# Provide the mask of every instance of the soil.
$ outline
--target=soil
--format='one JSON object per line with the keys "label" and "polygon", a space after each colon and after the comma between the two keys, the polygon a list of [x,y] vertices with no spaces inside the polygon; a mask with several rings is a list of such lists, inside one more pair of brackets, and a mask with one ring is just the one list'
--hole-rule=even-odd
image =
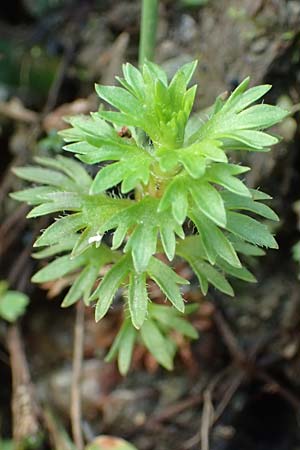
{"label": "soil", "polygon": [[[273,131],[283,136],[282,142],[268,154],[256,154],[242,157],[252,168],[247,180],[248,185],[260,188],[273,196],[272,205],[281,219],[276,231],[280,249],[249,263],[259,282],[255,285],[235,284],[236,297],[232,299],[211,290],[204,300],[196,284],[192,285],[189,297],[201,303],[200,313],[193,319],[201,335],[193,344],[182,343],[174,372],[169,373],[159,368],[142,348],[136,349],[133,368],[125,379],[120,376],[114,364],[104,363],[104,357],[120,321],[117,307],[99,324],[95,324],[92,310],[86,309],[82,386],[84,439],[88,441],[101,434],[125,438],[141,450],[300,450],[300,311],[299,266],[292,258],[292,247],[299,239],[300,216],[293,204],[300,199],[299,105],[300,100],[300,2],[293,0],[165,0],[161,2],[156,59],[171,74],[183,63],[197,58],[200,62],[194,80],[199,84],[195,110],[204,111],[220,93],[231,90],[249,74],[252,85],[269,82],[273,87],[266,100],[270,102],[291,105],[294,114]],[[93,91],[94,82],[113,84],[124,60],[137,63],[140,4],[139,0],[65,0],[49,1],[13,0],[2,8],[0,20],[0,136],[1,154],[0,177],[0,273],[2,279],[8,279],[12,287],[27,292],[31,301],[27,313],[16,327],[0,323],[0,439],[9,439],[16,430],[16,407],[10,407],[17,379],[28,390],[21,412],[21,424],[27,416],[33,434],[42,436],[34,448],[41,450],[71,450],[60,429],[70,430],[70,396],[75,308],[60,309],[61,285],[53,284],[40,289],[29,282],[37,264],[30,256],[33,237],[46,225],[45,221],[32,222],[25,220],[26,209],[8,198],[8,192],[20,188],[20,182],[11,174],[11,166],[29,162],[36,153],[60,151],[60,144],[49,130],[62,127],[62,116],[77,112],[85,113],[98,107]],[[7,344],[15,328],[26,352],[14,355],[27,357],[15,374]]]}

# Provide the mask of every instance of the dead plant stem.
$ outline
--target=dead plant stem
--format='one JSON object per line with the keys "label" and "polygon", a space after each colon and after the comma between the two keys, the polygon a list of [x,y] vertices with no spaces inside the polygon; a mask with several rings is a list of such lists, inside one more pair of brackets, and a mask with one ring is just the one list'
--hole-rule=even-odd
{"label": "dead plant stem", "polygon": [[73,361],[72,381],[71,388],[71,401],[70,410],[72,433],[74,442],[78,450],[83,450],[84,446],[82,428],[82,414],[81,391],[81,382],[84,341],[84,310],[85,306],[83,302],[81,301],[76,304],[76,316],[74,334]]}

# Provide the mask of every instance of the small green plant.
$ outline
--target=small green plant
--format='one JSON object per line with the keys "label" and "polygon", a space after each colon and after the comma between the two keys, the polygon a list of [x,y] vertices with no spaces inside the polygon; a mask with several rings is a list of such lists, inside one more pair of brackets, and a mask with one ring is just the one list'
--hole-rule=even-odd
{"label": "small green plant", "polygon": [[[108,360],[117,357],[120,370],[124,374],[129,368],[135,341],[140,338],[159,363],[168,369],[172,368],[176,345],[171,337],[173,329],[193,339],[198,335],[186,319],[185,313],[192,312],[194,305],[186,307],[180,288],[189,283],[171,268],[175,258],[181,258],[189,263],[199,281],[200,288],[205,296],[210,284],[227,295],[234,295],[228,276],[251,282],[256,280],[242,263],[242,255],[262,255],[263,247],[277,249],[277,243],[265,224],[253,217],[258,216],[270,220],[278,220],[277,215],[263,202],[271,197],[258,190],[248,189],[240,176],[251,169],[228,161],[228,153],[236,150],[265,152],[278,142],[279,138],[263,131],[282,120],[288,114],[278,107],[265,104],[256,104],[270,89],[270,84],[249,88],[249,78],[245,79],[226,100],[218,97],[206,121],[197,129],[189,119],[197,86],[188,87],[197,63],[193,62],[182,66],[169,83],[163,69],[153,63],[145,62],[141,71],[129,64],[123,66],[124,78],[117,78],[122,87],[96,85],[96,92],[102,100],[113,106],[116,110],[101,110],[88,116],[69,117],[70,128],[61,133],[67,143],[63,150],[74,155],[79,162],[63,156],[34,158],[38,166],[15,168],[15,174],[37,186],[11,194],[13,198],[34,206],[27,217],[32,218],[54,213],[58,217],[35,242],[34,247],[43,249],[34,254],[35,258],[46,258],[60,255],[36,273],[33,282],[41,283],[62,277],[67,274],[76,274],[76,278],[63,300],[62,306],[68,307],[82,298],[87,305],[96,302],[95,315],[97,322],[107,314],[120,287],[124,287],[124,321],[108,356]],[[150,301],[147,280],[153,280],[170,302],[169,306]],[[96,168],[96,176],[90,176],[89,166]],[[103,267],[108,268],[103,276]]]}
{"label": "small green plant", "polygon": [[0,318],[1,318],[9,322],[13,322],[17,320],[21,316],[23,315],[29,302],[29,298],[24,294],[18,291],[9,290],[7,281],[0,281]]}

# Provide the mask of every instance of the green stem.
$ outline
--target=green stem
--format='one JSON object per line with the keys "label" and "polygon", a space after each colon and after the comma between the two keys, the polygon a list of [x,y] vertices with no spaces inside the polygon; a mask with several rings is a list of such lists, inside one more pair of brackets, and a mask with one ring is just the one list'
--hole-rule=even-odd
{"label": "green stem", "polygon": [[156,39],[156,35],[158,14],[158,0],[142,0],[141,30],[140,33],[139,59],[139,64],[141,67],[145,59],[151,60],[155,59],[154,58]]}

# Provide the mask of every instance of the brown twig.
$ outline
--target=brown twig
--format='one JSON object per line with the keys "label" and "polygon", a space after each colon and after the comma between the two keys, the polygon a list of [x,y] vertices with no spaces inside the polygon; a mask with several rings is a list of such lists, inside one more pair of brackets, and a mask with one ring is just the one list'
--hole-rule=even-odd
{"label": "brown twig", "polygon": [[13,385],[12,401],[13,423],[13,435],[15,444],[21,443],[25,439],[29,437],[34,436],[39,432],[38,413],[38,409],[33,392],[33,388],[31,383],[29,371],[20,335],[19,330],[17,325],[12,325],[8,328],[7,339],[7,344],[9,351]]}
{"label": "brown twig", "polygon": [[215,309],[214,314],[214,320],[221,335],[233,359],[237,364],[242,365],[246,363],[246,357],[244,352],[239,345],[228,323],[225,319],[222,313],[217,309]]}
{"label": "brown twig", "polygon": [[33,230],[31,238],[22,251],[19,255],[11,269],[7,277],[10,285],[15,285],[17,289],[23,291],[26,286],[26,282],[27,282],[30,275],[30,266],[27,264],[32,250],[32,245],[40,231],[48,222],[48,217],[41,217],[37,222]]}
{"label": "brown twig", "polygon": [[[234,370],[233,379],[225,393],[223,398],[216,408],[213,416],[211,419],[212,405],[212,392],[220,381],[222,377],[218,375],[214,378],[204,393],[204,405],[201,424],[201,428],[199,432],[185,443],[184,448],[186,450],[193,448],[201,442],[201,450],[209,450],[209,433],[211,428],[220,418],[229,404],[232,398],[245,378],[249,373],[253,376],[266,382],[293,406],[298,413],[300,407],[300,403],[293,393],[281,385],[271,376],[268,373],[256,366],[255,361],[255,357],[267,343],[265,339],[261,341],[260,345],[256,345],[254,349],[250,350],[248,357],[240,346],[232,331],[230,326],[223,315],[220,311],[216,311],[215,316],[215,322],[224,341],[233,359],[235,366],[238,366],[238,373]],[[232,372],[235,367],[231,365],[228,369]]]}
{"label": "brown twig", "polygon": [[50,112],[54,108],[63,82],[68,68],[73,56],[75,46],[76,44],[75,31],[74,29],[74,34],[71,39],[69,39],[67,43],[60,63],[54,79],[50,88],[48,95],[47,100],[42,113],[43,116]]}
{"label": "brown twig", "polygon": [[209,450],[209,434],[211,426],[214,413],[214,409],[212,401],[212,393],[210,389],[208,389],[204,392],[203,401],[203,408],[201,424],[201,428],[200,432],[201,436],[201,450]]}
{"label": "brown twig", "polygon": [[28,206],[24,204],[19,207],[9,216],[7,218],[0,227],[0,257],[2,257],[7,250],[13,243],[17,238],[24,227],[25,227],[26,223],[25,215],[28,210]]}
{"label": "brown twig", "polygon": [[180,401],[175,404],[173,404],[168,407],[160,413],[155,415],[147,421],[147,427],[149,426],[151,427],[156,424],[168,421],[173,417],[190,408],[198,405],[203,402],[203,393],[189,397]]}
{"label": "brown twig", "polygon": [[39,114],[35,112],[24,107],[24,106],[19,98],[13,98],[7,102],[0,101],[0,114],[1,114],[16,121],[19,121],[31,124],[37,122],[39,118]]}
{"label": "brown twig", "polygon": [[49,433],[50,439],[55,449],[64,450],[75,450],[75,449],[67,433],[57,418],[52,410],[46,405],[44,405],[43,410],[43,417],[45,425]]}
{"label": "brown twig", "polygon": [[255,374],[257,378],[263,381],[267,384],[273,388],[273,391],[277,392],[280,396],[286,400],[294,408],[297,416],[300,410],[300,400],[296,397],[294,393],[285,387],[280,384],[277,380],[265,371],[260,369],[257,369]]}
{"label": "brown twig", "polygon": [[233,379],[233,380],[226,391],[221,401],[216,408],[213,420],[213,424],[215,424],[220,418],[229,404],[235,393],[236,393],[244,379],[244,374],[242,373],[238,373]]}
{"label": "brown twig", "polygon": [[193,437],[186,441],[184,446],[184,450],[188,450],[199,444],[201,442],[202,445],[201,450],[209,450],[209,433],[211,428],[217,421],[220,417],[214,411],[212,400],[213,398],[213,394],[216,388],[223,379],[223,378],[231,375],[234,366],[230,365],[220,372],[216,374],[206,388],[203,394],[203,402],[204,404],[202,414],[200,429]]}
{"label": "brown twig", "polygon": [[73,366],[71,390],[71,406],[70,411],[72,432],[74,443],[78,450],[83,450],[84,442],[83,443],[82,424],[81,385],[81,380],[82,366],[84,342],[84,311],[85,307],[84,303],[81,301],[76,304],[76,316],[74,334]]}
{"label": "brown twig", "polygon": [[[295,408],[296,412],[298,413],[300,406],[300,401],[295,394],[285,387],[280,384],[274,377],[264,370],[257,366],[254,356],[259,353],[259,348],[255,347],[255,352],[249,352],[249,357],[240,347],[238,342],[225,318],[220,311],[215,311],[215,322],[234,361],[238,366],[241,371],[245,374],[261,380],[268,384],[273,386],[278,393],[280,395]],[[262,341],[262,345],[264,345],[264,341]]]}

